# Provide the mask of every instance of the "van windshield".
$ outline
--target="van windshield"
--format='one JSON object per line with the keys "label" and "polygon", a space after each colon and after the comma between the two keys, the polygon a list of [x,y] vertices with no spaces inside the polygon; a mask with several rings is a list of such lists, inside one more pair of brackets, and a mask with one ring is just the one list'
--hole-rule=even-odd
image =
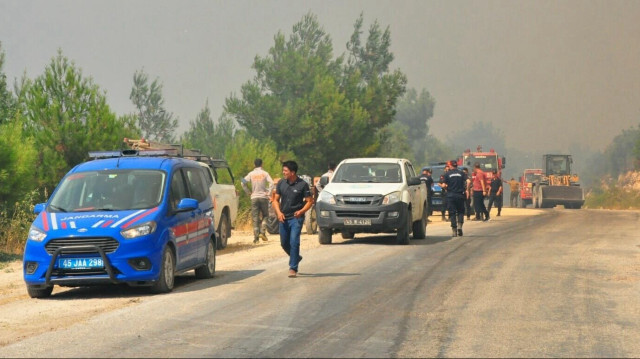
{"label": "van windshield", "polygon": [[400,166],[396,163],[345,163],[339,167],[333,177],[331,182],[341,182],[364,183],[374,182],[379,183],[402,183]]}
{"label": "van windshield", "polygon": [[106,170],[104,171],[94,171],[75,173],[65,177],[50,202],[48,211],[53,212],[107,211],[115,211],[150,208],[159,205],[163,196],[165,179],[165,173],[157,170]]}

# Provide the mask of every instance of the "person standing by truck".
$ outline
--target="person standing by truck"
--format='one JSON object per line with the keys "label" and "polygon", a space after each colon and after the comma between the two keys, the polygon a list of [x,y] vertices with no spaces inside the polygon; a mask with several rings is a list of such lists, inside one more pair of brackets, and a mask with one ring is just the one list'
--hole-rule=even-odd
{"label": "person standing by truck", "polygon": [[[320,178],[324,177],[328,178],[326,184],[330,182],[336,167],[336,163],[332,161],[328,163],[328,171],[321,176]],[[323,190],[324,186],[322,185],[322,181],[318,181],[318,182],[315,187],[316,187],[317,193],[319,193]]]}
{"label": "person standing by truck", "polygon": [[432,210],[432,206],[433,186],[434,181],[431,175],[431,168],[424,168],[420,177],[420,179],[426,186],[428,199],[427,197],[427,222],[432,222],[428,218],[430,215]]}
{"label": "person standing by truck", "polygon": [[517,181],[512,177],[507,183],[509,184],[510,188],[510,206],[514,208],[518,206],[518,199],[520,195],[520,183]]}
{"label": "person standing by truck", "polygon": [[463,234],[462,228],[464,221],[465,209],[464,205],[466,197],[466,190],[467,176],[457,168],[457,161],[450,161],[450,169],[442,176],[444,177],[442,185],[447,191],[447,201],[450,223],[451,221],[452,235],[453,237],[462,236]]}
{"label": "person standing by truck", "polygon": [[500,177],[498,172],[494,168],[493,172],[493,176],[490,183],[490,191],[487,212],[490,213],[493,204],[495,203],[497,210],[497,216],[500,216],[503,203],[503,187],[502,180]]}
{"label": "person standing by truck", "polygon": [[463,173],[467,176],[467,179],[465,185],[465,213],[468,221],[469,220],[472,213],[471,203],[473,191],[472,184],[472,179],[469,177],[468,168],[464,167],[463,169]]}
{"label": "person standing by truck", "polygon": [[308,184],[297,175],[298,166],[295,161],[284,161],[282,167],[283,179],[278,182],[273,202],[273,207],[280,222],[279,229],[282,249],[290,256],[289,265],[289,277],[294,279],[297,275],[299,262],[303,259],[300,255],[300,236],[305,217],[305,213],[313,206],[313,198]]}
{"label": "person standing by truck", "polygon": [[476,215],[475,219],[478,221],[489,221],[489,214],[485,206],[484,202],[484,198],[487,194],[486,176],[484,172],[481,168],[479,162],[474,163],[474,172],[475,176],[473,182],[473,198],[475,214]]}
{"label": "person standing by truck", "polygon": [[[241,181],[242,186],[244,190],[251,198],[251,209],[254,238],[253,244],[257,244],[260,237],[264,241],[268,241],[263,224],[264,220],[269,217],[269,203],[270,189],[273,185],[273,180],[269,174],[262,169],[262,159],[256,158],[254,161],[255,168],[244,177]],[[251,182],[251,191],[248,190],[247,183]]]}

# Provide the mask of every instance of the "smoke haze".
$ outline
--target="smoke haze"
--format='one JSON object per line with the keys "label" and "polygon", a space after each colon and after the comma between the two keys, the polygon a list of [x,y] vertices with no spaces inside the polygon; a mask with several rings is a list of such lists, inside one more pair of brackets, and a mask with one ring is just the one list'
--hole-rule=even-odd
{"label": "smoke haze", "polygon": [[332,37],[335,57],[343,53],[357,16],[363,12],[366,29],[376,19],[383,28],[390,27],[394,59],[392,67],[401,69],[409,79],[409,87],[428,90],[436,100],[435,114],[429,123],[431,133],[442,139],[474,122],[490,122],[506,135],[506,146],[526,151],[567,150],[571,144],[602,150],[620,131],[640,124],[640,1],[409,1],[405,0],[329,1],[167,1],[44,1],[0,0],[0,40],[6,56],[4,71],[10,83],[25,72],[30,79],[39,76],[59,49],[103,89],[113,110],[120,115],[131,112],[134,108],[129,98],[135,70],[144,69],[151,80],[158,78],[162,81],[166,108],[179,118],[181,130],[185,130],[208,101],[215,118],[221,113],[225,98],[254,76],[251,66],[255,55],[264,56],[273,44],[273,37],[279,31],[289,36],[293,25],[308,12],[316,14],[320,23]]}

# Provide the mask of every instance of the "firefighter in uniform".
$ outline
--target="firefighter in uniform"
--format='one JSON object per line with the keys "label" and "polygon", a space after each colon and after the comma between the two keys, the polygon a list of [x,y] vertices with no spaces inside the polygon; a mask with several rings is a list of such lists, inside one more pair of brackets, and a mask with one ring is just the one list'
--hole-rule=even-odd
{"label": "firefighter in uniform", "polygon": [[447,203],[449,214],[449,218],[451,222],[452,234],[453,237],[462,236],[463,234],[462,228],[464,221],[467,178],[466,174],[457,168],[457,161],[450,161],[450,170],[445,173],[442,185],[447,191]]}

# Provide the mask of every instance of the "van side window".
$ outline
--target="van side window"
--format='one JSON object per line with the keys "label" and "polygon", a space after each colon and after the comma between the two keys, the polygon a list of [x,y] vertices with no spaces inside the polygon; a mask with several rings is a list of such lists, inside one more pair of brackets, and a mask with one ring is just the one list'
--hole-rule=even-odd
{"label": "van side window", "polygon": [[196,168],[188,167],[183,169],[185,174],[190,194],[190,197],[195,199],[199,202],[203,201],[207,198],[208,194],[208,189],[206,186],[206,181],[204,177],[204,171],[200,168]]}
{"label": "van side window", "polygon": [[177,206],[181,199],[189,197],[188,196],[181,170],[177,170],[172,177],[170,191],[170,201],[171,209],[174,210],[178,207]]}

